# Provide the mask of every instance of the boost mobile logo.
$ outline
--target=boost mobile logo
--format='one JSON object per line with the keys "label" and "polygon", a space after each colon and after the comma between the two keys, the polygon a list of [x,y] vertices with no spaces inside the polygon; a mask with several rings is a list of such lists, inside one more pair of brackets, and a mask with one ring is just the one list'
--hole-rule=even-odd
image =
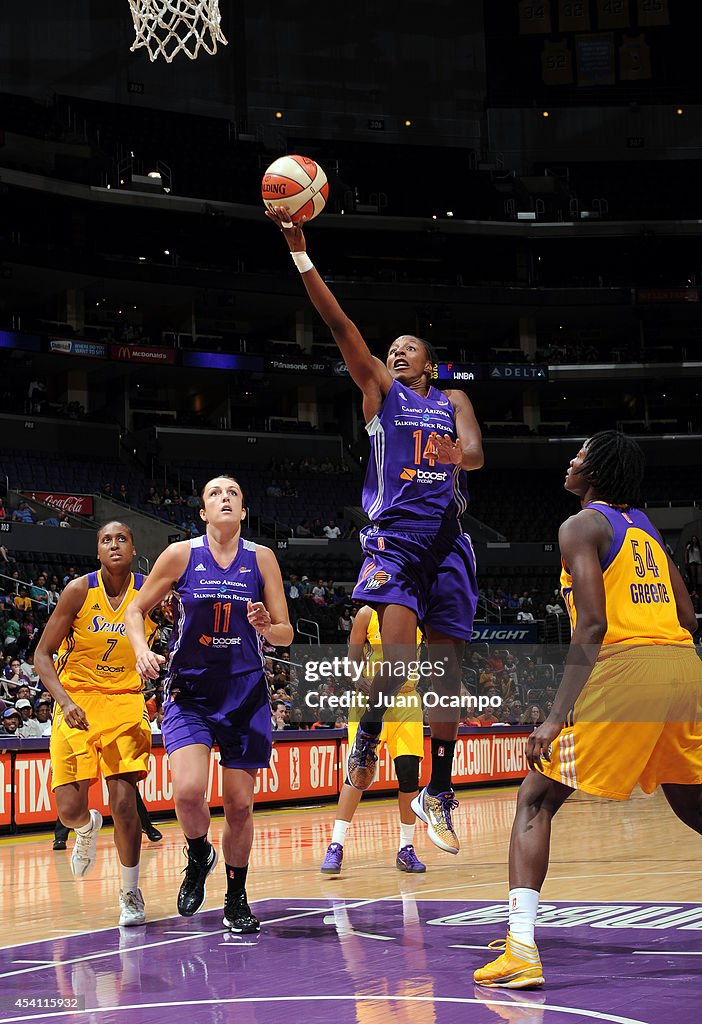
{"label": "boost mobile logo", "polygon": [[420,469],[416,470],[405,467],[400,474],[400,479],[410,481],[414,480],[417,484],[427,484],[446,481],[448,474],[444,471],[428,471]]}

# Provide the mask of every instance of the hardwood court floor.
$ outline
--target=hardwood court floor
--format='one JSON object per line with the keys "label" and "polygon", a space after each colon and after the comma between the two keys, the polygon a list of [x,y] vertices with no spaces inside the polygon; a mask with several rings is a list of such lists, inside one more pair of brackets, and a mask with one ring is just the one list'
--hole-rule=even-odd
{"label": "hardwood court floor", "polygon": [[[428,868],[425,875],[406,876],[394,867],[398,833],[396,801],[371,799],[363,800],[347,837],[343,871],[339,877],[321,875],[319,866],[331,837],[335,805],[258,812],[248,887],[249,899],[378,899],[394,897],[409,884],[417,899],[503,901],[507,893],[507,848],[517,788],[459,792],[460,805],[454,821],[463,846],[457,858],[440,852],[428,841],[424,825],[417,823],[415,847]],[[638,793],[626,804],[576,794],[555,820],[550,873],[542,894],[543,901],[702,901],[702,840],[676,820],[659,791],[650,798]],[[78,883],[70,873],[69,851],[53,852],[51,834],[0,839],[0,901],[3,925],[0,947],[83,931],[110,928],[116,925],[119,867],[110,829],[105,827],[98,842],[98,862],[90,877]],[[182,834],[174,821],[162,825],[164,839],[155,845],[143,839],[141,884],[150,921],[176,915],[175,900],[184,863]],[[208,886],[206,909],[221,907],[225,885],[221,860]],[[214,818],[211,835],[219,845],[222,819]]]}

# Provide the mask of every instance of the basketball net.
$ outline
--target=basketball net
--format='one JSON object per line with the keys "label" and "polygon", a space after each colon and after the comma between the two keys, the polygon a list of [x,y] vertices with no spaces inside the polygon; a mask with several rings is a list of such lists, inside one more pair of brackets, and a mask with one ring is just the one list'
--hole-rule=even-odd
{"label": "basketball net", "polygon": [[197,58],[201,49],[212,55],[216,54],[218,42],[227,46],[227,41],[221,29],[221,18],[217,0],[129,0],[136,36],[130,51],[146,46],[152,63],[161,55],[169,64],[177,54],[182,52],[192,60]]}

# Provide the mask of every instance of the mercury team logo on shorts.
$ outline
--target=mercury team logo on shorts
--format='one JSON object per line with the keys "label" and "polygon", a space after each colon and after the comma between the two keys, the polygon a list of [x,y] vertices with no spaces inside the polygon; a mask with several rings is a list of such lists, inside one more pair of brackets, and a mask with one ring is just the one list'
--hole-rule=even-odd
{"label": "mercury team logo on shorts", "polygon": [[382,570],[376,570],[366,581],[364,589],[371,590],[375,590],[386,584],[391,578],[390,574]]}

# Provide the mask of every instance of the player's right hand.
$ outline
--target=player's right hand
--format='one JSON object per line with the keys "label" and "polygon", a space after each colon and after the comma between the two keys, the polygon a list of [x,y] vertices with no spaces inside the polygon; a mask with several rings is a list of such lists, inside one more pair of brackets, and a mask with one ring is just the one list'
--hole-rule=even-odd
{"label": "player's right hand", "polygon": [[281,230],[286,240],[291,251],[296,252],[306,252],[306,243],[302,228],[302,224],[307,220],[304,216],[299,223],[292,223],[290,211],[284,206],[278,206],[273,211],[266,209],[266,216],[274,222]]}
{"label": "player's right hand", "polygon": [[87,731],[89,727],[88,723],[84,710],[73,701],[69,699],[61,706],[64,720],[69,727]]}
{"label": "player's right hand", "polygon": [[157,679],[159,676],[161,668],[167,659],[164,656],[156,654],[152,651],[148,650],[137,658],[136,665],[136,669],[142,680]]}

